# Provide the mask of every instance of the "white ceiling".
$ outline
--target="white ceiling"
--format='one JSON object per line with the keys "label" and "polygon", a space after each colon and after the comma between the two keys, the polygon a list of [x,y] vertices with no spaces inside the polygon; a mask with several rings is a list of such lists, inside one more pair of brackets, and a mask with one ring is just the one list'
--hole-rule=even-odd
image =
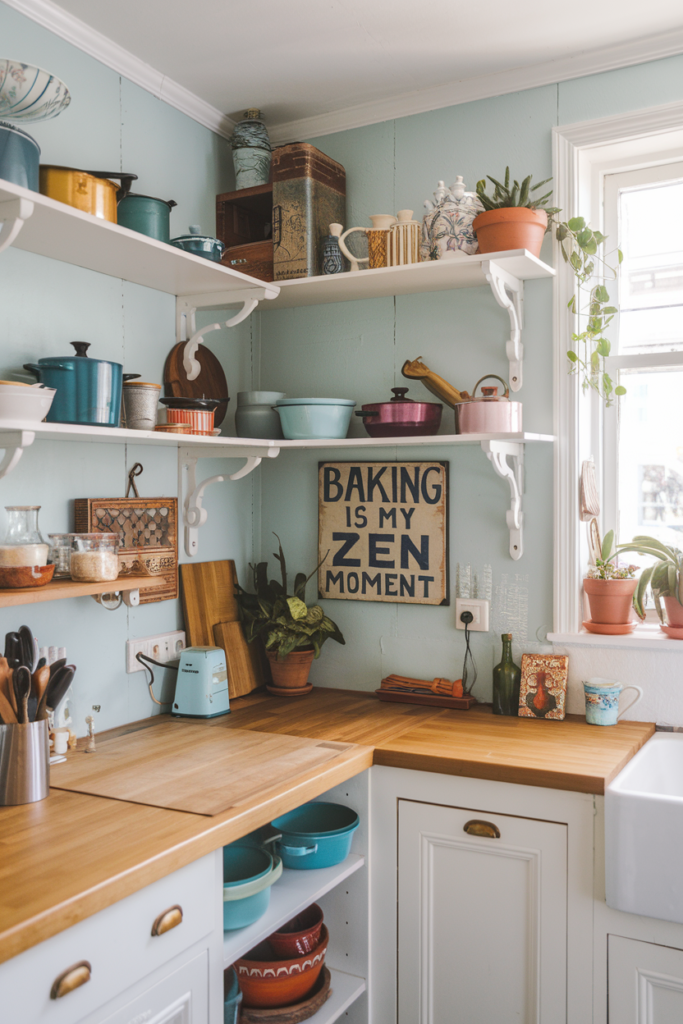
{"label": "white ceiling", "polygon": [[590,67],[590,53],[673,34],[683,39],[680,0],[574,0],[570,3],[530,0],[520,4],[506,0],[466,3],[461,0],[240,0],[98,0],[57,0],[63,8],[230,117],[238,120],[246,106],[260,106],[270,127],[362,106],[382,104],[401,96],[458,85],[474,80],[581,57],[582,67]]}

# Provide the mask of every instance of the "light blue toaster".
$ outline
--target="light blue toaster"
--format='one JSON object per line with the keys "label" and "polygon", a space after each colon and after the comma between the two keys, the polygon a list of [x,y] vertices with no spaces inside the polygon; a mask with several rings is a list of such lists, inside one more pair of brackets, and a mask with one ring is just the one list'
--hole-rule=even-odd
{"label": "light blue toaster", "polygon": [[172,713],[176,716],[208,718],[230,713],[227,668],[225,652],[222,648],[197,646],[184,649],[181,654]]}

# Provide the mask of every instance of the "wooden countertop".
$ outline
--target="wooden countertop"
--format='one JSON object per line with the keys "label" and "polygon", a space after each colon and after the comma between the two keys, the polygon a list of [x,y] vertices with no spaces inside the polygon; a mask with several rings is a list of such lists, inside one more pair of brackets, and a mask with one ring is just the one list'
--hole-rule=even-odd
{"label": "wooden countertop", "polygon": [[[233,702],[233,714],[203,723],[208,728],[236,728],[356,744],[329,762],[300,776],[293,784],[275,784],[248,804],[209,817],[53,789],[48,800],[27,806],[0,808],[0,963],[179,868],[241,836],[375,764],[599,794],[655,730],[653,724],[626,722],[606,730],[588,726],[582,718],[571,716],[561,723],[493,717],[486,708],[462,712],[380,702],[369,693],[316,688],[304,701],[285,700],[257,693]],[[106,740],[148,727],[155,719],[111,730]]]}

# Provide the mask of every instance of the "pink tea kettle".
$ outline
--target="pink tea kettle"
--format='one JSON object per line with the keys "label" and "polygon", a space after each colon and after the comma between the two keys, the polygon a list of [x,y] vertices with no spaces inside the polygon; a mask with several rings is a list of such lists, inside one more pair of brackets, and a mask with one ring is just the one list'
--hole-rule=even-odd
{"label": "pink tea kettle", "polygon": [[[483,377],[475,384],[471,399],[456,406],[456,434],[470,434],[513,433],[522,432],[522,402],[509,400],[509,387],[505,380],[497,375],[491,374]],[[481,388],[481,396],[476,396],[477,389],[484,380],[495,379],[503,383],[504,391],[502,396],[498,395],[498,387],[489,385]]]}

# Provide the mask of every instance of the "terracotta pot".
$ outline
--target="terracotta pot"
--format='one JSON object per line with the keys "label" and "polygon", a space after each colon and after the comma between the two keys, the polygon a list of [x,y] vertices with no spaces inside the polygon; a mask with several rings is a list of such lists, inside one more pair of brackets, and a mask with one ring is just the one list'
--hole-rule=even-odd
{"label": "terracotta pot", "polygon": [[661,598],[666,610],[667,625],[677,628],[683,628],[683,607],[674,596],[668,596]]}
{"label": "terracotta pot", "polygon": [[638,579],[605,580],[585,578],[583,582],[584,593],[587,595],[590,609],[591,621],[602,624],[626,624],[631,620],[632,604],[632,599],[638,584]]}
{"label": "terracotta pot", "polygon": [[279,660],[277,652],[268,650],[266,652],[270,666],[274,685],[281,688],[292,689],[300,689],[307,685],[309,673],[314,656],[314,650],[295,651],[285,656],[285,660]]}
{"label": "terracotta pot", "polygon": [[539,256],[548,221],[546,212],[542,210],[534,210],[522,207],[513,207],[486,211],[478,215],[473,222],[473,229],[476,233],[481,253],[499,252],[517,249],[526,249],[535,256]]}

